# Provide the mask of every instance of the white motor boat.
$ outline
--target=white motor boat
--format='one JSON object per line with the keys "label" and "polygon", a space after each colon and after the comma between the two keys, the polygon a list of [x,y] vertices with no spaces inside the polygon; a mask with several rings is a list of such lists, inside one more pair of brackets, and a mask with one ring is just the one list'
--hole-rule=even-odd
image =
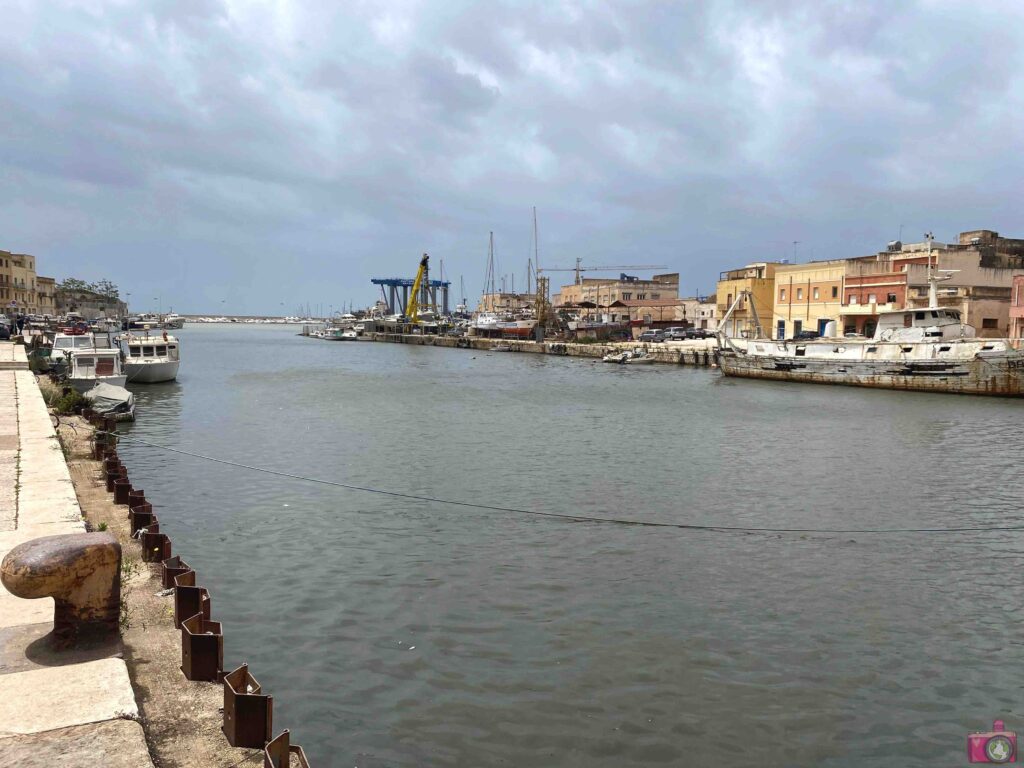
{"label": "white motor boat", "polygon": [[128,333],[118,337],[124,360],[124,371],[129,383],[156,383],[172,381],[177,377],[180,361],[180,344],[177,338],[164,332],[156,335]]}
{"label": "white motor boat", "polygon": [[126,376],[122,368],[120,351],[116,349],[85,349],[68,352],[68,383],[81,394],[89,390],[99,383],[107,383],[122,388],[126,382]]}

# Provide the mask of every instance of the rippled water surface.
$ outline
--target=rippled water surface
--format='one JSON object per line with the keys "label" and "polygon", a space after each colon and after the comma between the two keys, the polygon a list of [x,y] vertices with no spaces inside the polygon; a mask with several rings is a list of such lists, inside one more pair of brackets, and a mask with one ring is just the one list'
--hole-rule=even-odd
{"label": "rippled water surface", "polygon": [[[586,766],[717,765],[924,766],[964,764],[964,736],[1000,717],[1022,728],[1022,532],[911,535],[718,533],[576,522],[406,500],[262,474],[124,442],[120,448],[135,484],[144,487],[174,545],[212,592],[214,617],[225,624],[227,668],[245,661],[274,699],[275,730],[288,727],[316,766]],[[294,327],[188,326],[183,332],[183,365],[177,384],[136,386],[139,414],[130,436],[233,461],[346,483],[532,510],[675,522],[790,528],[922,528],[1023,524],[1019,402],[723,379],[714,371],[666,367],[623,368],[584,360],[367,343],[333,343],[297,338]]]}

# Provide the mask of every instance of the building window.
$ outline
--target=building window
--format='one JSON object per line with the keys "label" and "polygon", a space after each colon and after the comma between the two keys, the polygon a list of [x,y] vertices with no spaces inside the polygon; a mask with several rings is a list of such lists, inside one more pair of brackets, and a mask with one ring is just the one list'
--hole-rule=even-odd
{"label": "building window", "polygon": [[926,297],[928,294],[928,287],[920,287],[916,289],[918,297]]}
{"label": "building window", "polygon": [[888,293],[887,296],[887,303],[891,304],[896,302],[897,298],[895,293]]}
{"label": "building window", "polygon": [[726,304],[731,306],[731,305],[733,301],[733,297],[731,293],[727,295],[727,300]]}
{"label": "building window", "polygon": [[786,289],[782,288],[784,289],[780,289],[780,301],[785,301],[786,299]]}
{"label": "building window", "polygon": [[870,304],[877,303],[877,298],[876,294],[872,293],[868,293],[868,303]]}
{"label": "building window", "polygon": [[801,333],[802,329],[802,320],[795,320],[793,329],[794,337],[795,338]]}
{"label": "building window", "polygon": [[651,296],[652,299],[658,299],[660,298],[660,294],[658,293],[652,293]]}
{"label": "building window", "polygon": [[854,305],[858,304],[858,300],[856,295],[851,293],[848,297],[848,302],[846,302],[850,305]]}
{"label": "building window", "polygon": [[797,288],[796,295],[796,299],[799,300],[803,298],[803,289],[801,288]]}
{"label": "building window", "polygon": [[631,299],[631,293],[622,293],[622,299],[627,301]]}
{"label": "building window", "polygon": [[645,294],[641,293],[638,293],[637,295],[637,299],[640,300],[642,300],[646,298]]}
{"label": "building window", "polygon": [[838,286],[833,286],[831,290],[832,291],[831,296],[832,294],[832,298],[838,298],[838,290],[839,290]]}
{"label": "building window", "polygon": [[819,297],[819,289],[814,287],[813,292],[813,299],[818,301]]}
{"label": "building window", "polygon": [[983,318],[982,323],[982,329],[998,329],[998,318]]}

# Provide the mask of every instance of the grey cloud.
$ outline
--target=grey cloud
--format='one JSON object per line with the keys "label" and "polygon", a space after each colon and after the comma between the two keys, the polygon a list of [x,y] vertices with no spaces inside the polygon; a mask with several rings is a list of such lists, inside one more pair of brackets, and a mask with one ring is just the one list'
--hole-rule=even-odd
{"label": "grey cloud", "polygon": [[[88,269],[116,278],[140,296],[158,281],[178,309],[213,309],[230,299],[236,311],[274,311],[306,301],[372,300],[371,274],[411,272],[417,254],[429,249],[476,287],[490,230],[496,231],[503,265],[517,270],[529,251],[531,205],[540,210],[542,257],[548,264],[573,260],[663,262],[683,271],[685,284],[709,290],[718,271],[750,258],[790,256],[786,244],[800,239],[804,256],[855,255],[879,248],[899,224],[953,235],[957,229],[988,225],[1012,234],[1024,233],[1024,219],[1012,203],[1021,170],[1021,9],[1015,4],[909,4],[788,1],[756,3],[569,2],[565,3],[279,3],[258,7],[207,0],[92,7],[41,2],[4,9],[0,35],[0,247],[37,253],[43,270],[62,276]],[[138,269],[143,254],[160,257],[162,269]]]}

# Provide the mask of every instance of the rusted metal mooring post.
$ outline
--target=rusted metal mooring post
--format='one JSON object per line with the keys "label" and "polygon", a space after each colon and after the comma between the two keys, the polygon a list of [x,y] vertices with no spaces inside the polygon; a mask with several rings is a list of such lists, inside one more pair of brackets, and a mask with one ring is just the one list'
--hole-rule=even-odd
{"label": "rusted metal mooring post", "polygon": [[218,681],[223,669],[223,635],[221,623],[206,619],[200,612],[182,622],[181,630],[182,642],[182,660],[181,669],[187,680],[195,681]]}
{"label": "rusted metal mooring post", "polygon": [[232,747],[263,748],[269,740],[272,729],[272,696],[261,694],[261,685],[249,674],[247,663],[234,670],[223,677],[224,693],[223,720],[222,729]]}
{"label": "rusted metal mooring post", "polygon": [[119,631],[121,547],[114,535],[102,532],[46,536],[18,545],[9,552],[0,564],[0,581],[14,595],[23,598],[53,597],[55,602],[53,635],[59,644],[68,645],[78,638],[87,635],[115,634]]}
{"label": "rusted metal mooring post", "polygon": [[298,760],[298,768],[311,768],[302,747],[298,745],[290,745],[290,731],[286,728],[279,736],[268,742],[264,750],[264,768],[292,768],[296,765],[293,757]]}

